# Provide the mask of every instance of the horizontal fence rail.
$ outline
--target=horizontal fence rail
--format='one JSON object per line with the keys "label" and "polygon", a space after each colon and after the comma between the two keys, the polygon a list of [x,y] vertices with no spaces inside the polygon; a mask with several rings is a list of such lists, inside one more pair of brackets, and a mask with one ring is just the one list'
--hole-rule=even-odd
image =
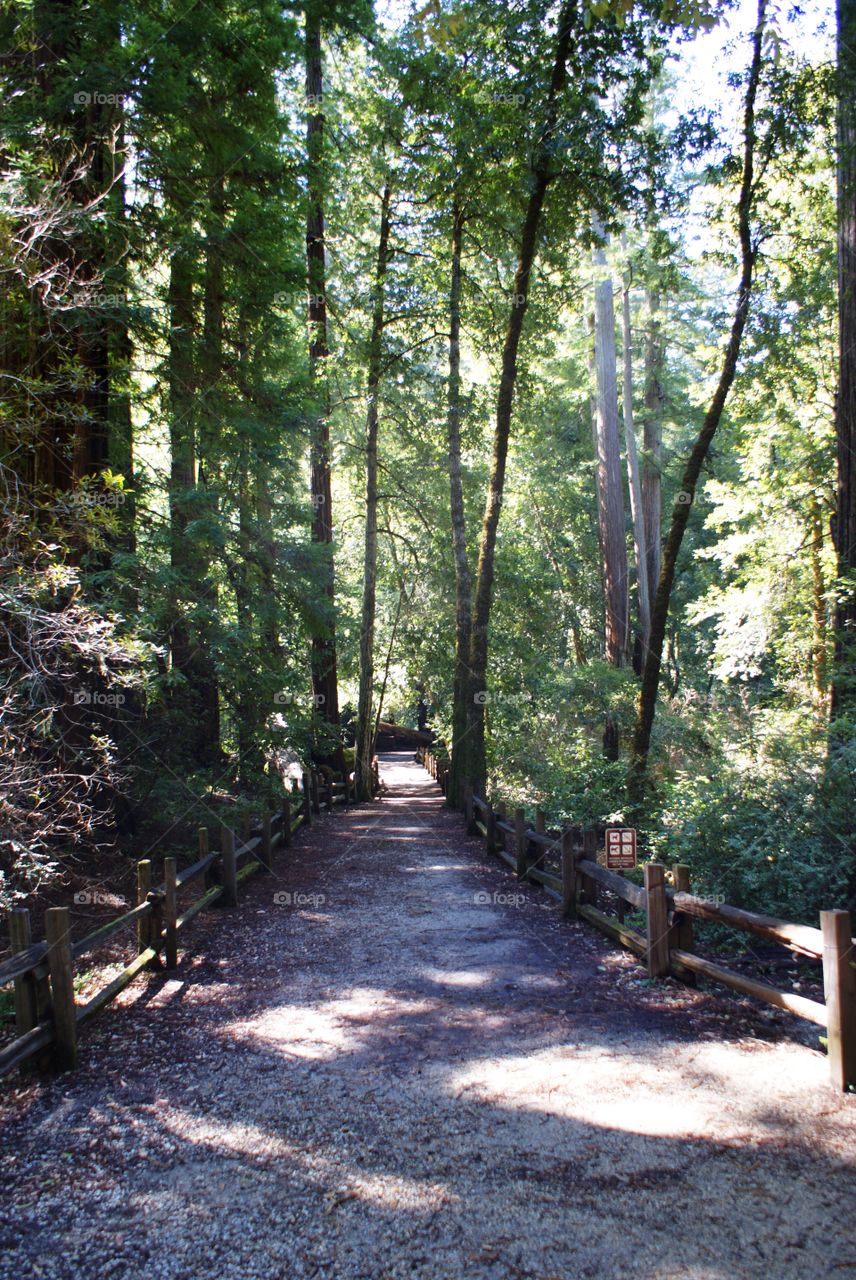
{"label": "horizontal fence rail", "polygon": [[[669,886],[665,866],[653,861],[643,864],[644,885],[599,864],[600,831],[573,826],[547,832],[544,811],[537,809],[534,826],[526,823],[524,809],[517,808],[510,819],[503,807],[475,794],[470,784],[463,783],[462,806],[468,831],[484,838],[486,849],[510,866],[519,878],[536,882],[561,905],[564,917],[582,919],[644,960],[651,979],[671,975],[693,984],[699,976],[825,1027],[831,1083],[838,1089],[856,1088],[856,948],[849,911],[821,911],[819,929],[739,908],[690,893],[690,868],[678,863],[671,869]],[[693,927],[694,918],[717,923],[773,942],[804,958],[822,962],[824,998],[821,1002],[738,973],[695,953]],[[450,759],[426,748],[418,748],[417,758],[448,796]],[[626,906],[645,915],[645,932],[624,922]],[[602,909],[601,889],[614,896],[617,904],[615,915]]]}
{"label": "horizontal fence rail", "polygon": [[[136,905],[78,941],[71,941],[71,916],[68,907],[49,908],[45,915],[46,941],[33,943],[28,909],[17,908],[8,913],[12,955],[0,965],[0,987],[14,986],[15,1039],[0,1050],[0,1076],[33,1059],[41,1069],[72,1069],[77,1063],[77,1028],[102,1010],[144,970],[177,968],[179,936],[198,913],[218,902],[226,906],[237,906],[239,886],[256,872],[272,872],[274,851],[288,849],[296,833],[324,809],[331,813],[335,804],[350,804],[354,797],[353,781],[326,769],[305,771],[300,782],[284,793],[278,814],[264,813],[256,826],[247,818],[238,839],[230,824],[219,827],[220,850],[210,851],[208,827],[198,829],[198,859],[179,873],[174,856],[163,859],[163,882],[152,885],[152,862],[145,858],[137,864]],[[136,956],[114,978],[82,1004],[74,998],[74,962],[96,950],[116,934],[130,928],[136,931]],[[200,895],[179,913],[178,892],[201,880]],[[379,791],[379,773],[375,765],[375,791]]]}

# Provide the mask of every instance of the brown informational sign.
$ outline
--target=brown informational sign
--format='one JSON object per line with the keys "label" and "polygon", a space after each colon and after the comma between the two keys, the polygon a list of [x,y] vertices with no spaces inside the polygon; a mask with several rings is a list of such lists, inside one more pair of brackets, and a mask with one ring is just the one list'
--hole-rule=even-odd
{"label": "brown informational sign", "polygon": [[606,863],[607,869],[617,871],[627,870],[635,868],[637,864],[636,847],[636,829],[606,829]]}

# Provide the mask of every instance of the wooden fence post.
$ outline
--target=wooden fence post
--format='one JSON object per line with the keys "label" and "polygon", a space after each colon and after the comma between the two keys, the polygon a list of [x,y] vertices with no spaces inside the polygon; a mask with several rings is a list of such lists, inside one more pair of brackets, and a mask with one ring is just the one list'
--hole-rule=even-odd
{"label": "wooden fence post", "polygon": [[561,838],[562,909],[563,918],[575,918],[577,914],[577,879],[576,864],[577,858],[572,831],[567,828],[563,828]]}
{"label": "wooden fence post", "polygon": [[[592,829],[583,831],[583,858],[593,862],[597,862],[597,832]],[[585,903],[597,907],[599,899],[599,895],[597,882],[586,876],[582,871],[582,895]]]}
{"label": "wooden fence post", "polygon": [[230,906],[237,906],[238,899],[237,882],[237,870],[235,850],[235,836],[231,828],[224,826],[221,830],[221,843],[223,876],[224,902]]}
{"label": "wooden fence post", "polygon": [[661,977],[669,972],[669,931],[664,867],[657,863],[647,863],[644,868],[644,876],[647,899],[647,965],[649,978]]}
{"label": "wooden fence post", "polygon": [[146,967],[154,969],[161,967],[160,952],[163,946],[163,909],[164,897],[160,892],[150,891],[146,896],[151,908],[151,913],[149,917],[149,946],[154,949],[155,954]]}
{"label": "wooden fence post", "polygon": [[537,834],[545,834],[546,830],[546,815],[544,810],[540,807],[535,810],[535,816],[534,828]]}
{"label": "wooden fence post", "polygon": [[[677,912],[677,918],[672,927],[670,943],[671,948],[690,952],[694,951],[694,929],[692,917],[685,913]],[[674,888],[676,892],[687,893],[691,892],[690,868],[685,864],[674,864],[673,869]],[[698,981],[694,973],[687,973],[684,979],[687,985],[696,986]]]}
{"label": "wooden fence post", "polygon": [[334,798],[332,773],[325,774],[325,800],[327,812],[332,814]]}
{"label": "wooden fence post", "polygon": [[311,825],[311,784],[309,771],[303,771],[302,778],[303,787],[302,792],[303,820],[306,826]]}
{"label": "wooden fence post", "polygon": [[175,969],[177,965],[178,954],[177,943],[177,887],[176,883],[177,875],[176,861],[174,857],[165,857],[164,862],[164,874],[165,888],[164,911],[165,936],[164,941],[164,952],[165,964],[168,969]]}
{"label": "wooden fence post", "polygon": [[291,811],[291,793],[287,791],[283,794],[282,806],[281,843],[283,848],[290,847],[292,836],[291,826],[292,822]]}
{"label": "wooden fence post", "polygon": [[248,842],[251,836],[252,823],[249,811],[244,811],[241,816],[240,828],[241,832],[241,840],[244,845]]}
{"label": "wooden fence post", "polygon": [[51,1005],[56,1041],[52,1055],[55,1066],[61,1070],[71,1070],[77,1066],[77,1026],[73,982],[73,963],[70,938],[70,924],[68,907],[56,907],[47,909],[45,915],[46,937],[48,948],[48,966],[50,975]]}
{"label": "wooden fence post", "polygon": [[310,772],[310,788],[312,812],[317,815],[321,812],[319,793],[319,782],[317,769],[312,768]]}
{"label": "wooden fence post", "polygon": [[[209,840],[209,833],[208,828],[204,826],[200,826],[198,830],[198,858],[207,857],[210,851]],[[204,874],[203,883],[206,890],[212,887],[213,883],[213,867],[209,867]]]}
{"label": "wooden fence post", "polygon": [[515,841],[516,863],[516,874],[519,879],[526,878],[528,867],[527,853],[528,847],[528,838],[526,829],[525,812],[523,808],[515,808]]}
{"label": "wooden fence post", "polygon": [[[146,902],[151,888],[151,859],[144,859],[137,862],[136,901],[136,905],[139,906]],[[151,915],[144,915],[137,920],[137,953],[140,954],[148,948],[151,931]]]}
{"label": "wooden fence post", "polygon": [[496,816],[492,805],[488,800],[485,814],[486,838],[486,852],[490,854],[494,852],[496,847]]}
{"label": "wooden fence post", "polygon": [[467,834],[471,835],[475,833],[475,819],[474,814],[473,789],[472,784],[467,781],[463,783],[465,823]]}
{"label": "wooden fence post", "polygon": [[[38,994],[32,974],[26,974],[14,980],[15,1023],[18,1034],[23,1035],[37,1025],[39,1019]],[[27,908],[13,908],[9,914],[9,930],[12,955],[25,950],[32,945],[30,914]]]}
{"label": "wooden fence post", "polygon": [[260,857],[264,867],[268,872],[272,872],[273,868],[272,843],[272,829],[271,815],[266,809],[262,816],[261,827],[261,834]]}
{"label": "wooden fence post", "polygon": [[850,1086],[856,1086],[856,955],[853,947],[850,913],[841,909],[820,912],[820,920],[823,937],[823,962],[824,994],[827,1011],[827,1042],[831,1081],[836,1089],[845,1090]]}

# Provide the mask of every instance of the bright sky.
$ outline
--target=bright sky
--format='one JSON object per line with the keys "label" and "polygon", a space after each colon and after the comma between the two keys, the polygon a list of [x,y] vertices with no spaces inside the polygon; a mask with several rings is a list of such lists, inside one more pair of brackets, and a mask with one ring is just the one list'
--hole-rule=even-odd
{"label": "bright sky", "polygon": [[[691,104],[711,106],[731,103],[737,96],[728,88],[726,77],[731,72],[745,69],[749,58],[748,38],[757,21],[757,0],[741,0],[713,31],[696,36],[691,42],[678,46],[680,60],[671,64],[679,80],[679,110]],[[789,20],[789,10],[798,6],[780,0],[768,4],[768,23],[775,29],[784,50],[800,53],[816,63],[834,56],[834,0],[809,0],[803,7],[808,11]]]}
{"label": "bright sky", "polygon": [[[757,0],[740,0],[712,32],[701,34],[678,47],[680,60],[671,64],[678,80],[675,106],[680,111],[692,105],[723,106],[728,117],[731,113],[736,96],[726,83],[727,73],[746,68],[749,53],[747,39],[757,19]],[[804,54],[814,61],[821,61],[832,56],[834,39],[834,0],[809,0],[801,6],[805,11],[791,19],[788,13],[799,6],[788,0],[771,0],[768,4],[768,21],[775,29],[784,47]],[[425,5],[405,0],[376,0],[376,13],[381,27],[394,28]]]}

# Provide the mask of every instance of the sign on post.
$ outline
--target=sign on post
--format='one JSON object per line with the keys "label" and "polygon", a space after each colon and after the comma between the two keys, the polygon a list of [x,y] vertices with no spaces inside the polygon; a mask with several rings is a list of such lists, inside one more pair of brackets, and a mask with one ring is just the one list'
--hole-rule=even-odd
{"label": "sign on post", "polygon": [[635,868],[637,864],[636,843],[636,829],[606,829],[606,863],[607,869],[615,871],[629,870]]}

